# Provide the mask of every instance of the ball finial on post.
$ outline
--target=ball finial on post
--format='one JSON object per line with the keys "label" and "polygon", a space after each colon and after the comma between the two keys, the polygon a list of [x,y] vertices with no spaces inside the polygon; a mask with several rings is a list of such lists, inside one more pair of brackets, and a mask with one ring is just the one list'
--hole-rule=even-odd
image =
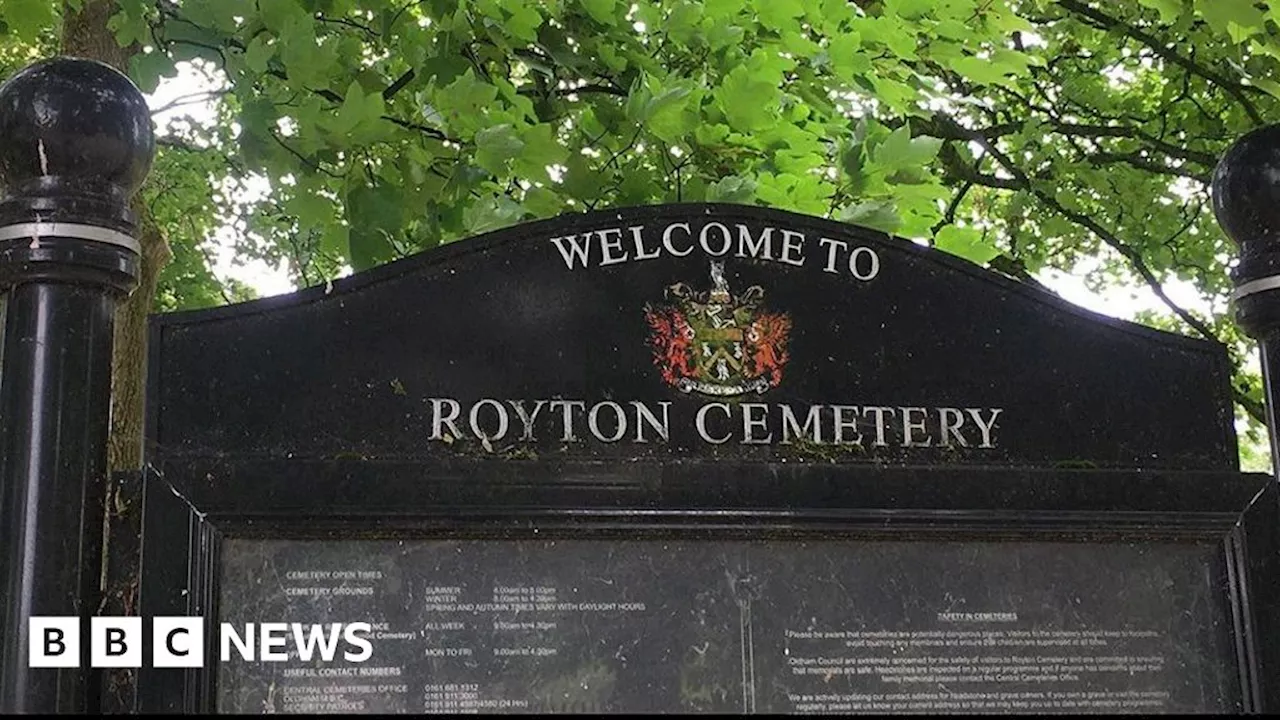
{"label": "ball finial on post", "polygon": [[129,208],[129,197],[140,187],[151,165],[155,146],[149,110],[141,92],[127,77],[104,63],[78,58],[55,58],[26,67],[0,86],[0,291],[25,281],[60,280],[100,285],[120,293],[129,292],[136,283],[140,249],[134,237],[134,217]]}
{"label": "ball finial on post", "polygon": [[1260,338],[1280,330],[1280,124],[1255,130],[1240,138],[1224,155],[1215,169],[1212,180],[1212,201],[1215,214],[1223,230],[1241,248],[1240,261],[1231,274],[1236,286],[1232,296],[1237,322],[1251,337]]}
{"label": "ball finial on post", "polygon": [[128,196],[138,189],[150,168],[154,151],[154,140],[149,111],[144,96],[127,77],[104,63],[80,58],[56,58],[28,66],[0,86],[0,186],[19,196],[49,177],[75,186],[79,189]]}

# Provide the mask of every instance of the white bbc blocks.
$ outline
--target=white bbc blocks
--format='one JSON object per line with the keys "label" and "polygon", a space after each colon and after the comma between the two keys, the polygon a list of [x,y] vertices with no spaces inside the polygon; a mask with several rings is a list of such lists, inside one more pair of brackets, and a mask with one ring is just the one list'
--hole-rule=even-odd
{"label": "white bbc blocks", "polygon": [[[221,646],[221,662],[229,662],[237,653],[244,661],[283,662],[296,658],[304,661],[364,663],[373,653],[371,624],[367,622],[341,623],[248,623],[238,627],[225,623],[221,625],[221,644],[215,631],[212,647],[207,645],[205,620],[201,617],[159,616],[150,619],[147,631],[141,617],[91,617],[88,643],[90,666],[104,668],[134,668],[144,666],[143,646],[150,632],[151,666],[158,668],[204,668],[207,650]],[[29,667],[78,667],[82,658],[81,617],[38,616],[29,619]]]}
{"label": "white bbc blocks", "polygon": [[[104,668],[142,668],[144,635],[142,617],[91,617],[90,622],[89,642],[90,666]],[[79,667],[81,657],[81,618],[73,616],[32,616],[29,623],[29,667]],[[152,621],[152,664],[156,667],[202,667],[204,658],[204,634],[203,619],[199,617],[154,617]]]}

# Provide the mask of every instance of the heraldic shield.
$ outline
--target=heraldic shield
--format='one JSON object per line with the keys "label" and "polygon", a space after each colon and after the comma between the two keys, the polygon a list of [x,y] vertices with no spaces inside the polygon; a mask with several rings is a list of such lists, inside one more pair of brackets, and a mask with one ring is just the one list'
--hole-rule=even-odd
{"label": "heraldic shield", "polygon": [[751,392],[762,393],[780,384],[788,358],[787,345],[792,322],[788,314],[764,311],[764,289],[753,285],[737,296],[731,292],[724,274],[724,263],[712,261],[710,273],[713,288],[708,291],[696,291],[683,283],[675,283],[664,290],[669,304],[645,306],[645,314],[651,330],[649,338],[655,363],[666,383],[682,391],[714,396],[732,396]]}

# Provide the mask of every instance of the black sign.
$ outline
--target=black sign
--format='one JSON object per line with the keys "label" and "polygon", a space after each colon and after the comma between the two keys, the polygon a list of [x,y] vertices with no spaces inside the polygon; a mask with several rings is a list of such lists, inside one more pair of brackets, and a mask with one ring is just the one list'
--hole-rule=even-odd
{"label": "black sign", "polygon": [[589,458],[665,460],[696,457],[820,463],[845,462],[1231,469],[1236,462],[1226,354],[1223,347],[1100,317],[950,256],[866,230],[786,213],[739,207],[691,205],[600,213],[526,225],[431,252],[325,287],[230,308],[160,317],[155,327],[151,406],[161,419],[152,437],[164,457],[233,452],[278,456]]}
{"label": "black sign", "polygon": [[[141,669],[137,709],[152,711],[1006,712],[1249,711],[1280,705],[1278,674],[1280,521],[1274,482],[1239,472],[1224,348],[1100,316],[937,251],[859,228],[767,209],[711,205],[679,205],[592,213],[521,226],[452,245],[290,296],[155,319],[152,330],[141,605],[144,615],[203,615],[209,640],[204,670]],[[248,625],[272,624],[285,643],[296,625],[343,626],[335,656],[248,657],[223,644],[229,626],[246,649]]]}

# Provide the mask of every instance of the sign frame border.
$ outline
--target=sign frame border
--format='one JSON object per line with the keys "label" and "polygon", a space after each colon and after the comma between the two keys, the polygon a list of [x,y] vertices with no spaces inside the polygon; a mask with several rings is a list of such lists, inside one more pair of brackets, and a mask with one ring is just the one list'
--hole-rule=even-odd
{"label": "sign frame border", "polygon": [[[746,536],[774,532],[824,533],[873,541],[910,539],[1175,540],[1220,543],[1229,576],[1228,594],[1244,712],[1269,712],[1280,708],[1280,487],[1271,476],[1239,473],[822,466],[775,466],[766,474],[760,464],[654,467],[624,483],[601,472],[603,463],[563,463],[575,467],[542,468],[565,479],[547,484],[520,471],[542,463],[479,461],[438,473],[416,466],[375,488],[357,481],[379,474],[361,461],[262,461],[240,467],[223,459],[150,466],[144,478],[141,615],[204,616],[207,638],[216,630],[221,542],[229,538],[350,539],[354,529],[361,539],[498,538],[549,537],[559,532],[621,537],[634,531]],[[137,681],[137,712],[211,713],[216,709],[216,644],[208,643],[205,669],[151,668],[148,645]],[[785,491],[793,502],[780,507],[774,495]],[[477,481],[482,474],[495,481],[484,487]],[[337,487],[335,493],[316,492],[318,487]]]}

